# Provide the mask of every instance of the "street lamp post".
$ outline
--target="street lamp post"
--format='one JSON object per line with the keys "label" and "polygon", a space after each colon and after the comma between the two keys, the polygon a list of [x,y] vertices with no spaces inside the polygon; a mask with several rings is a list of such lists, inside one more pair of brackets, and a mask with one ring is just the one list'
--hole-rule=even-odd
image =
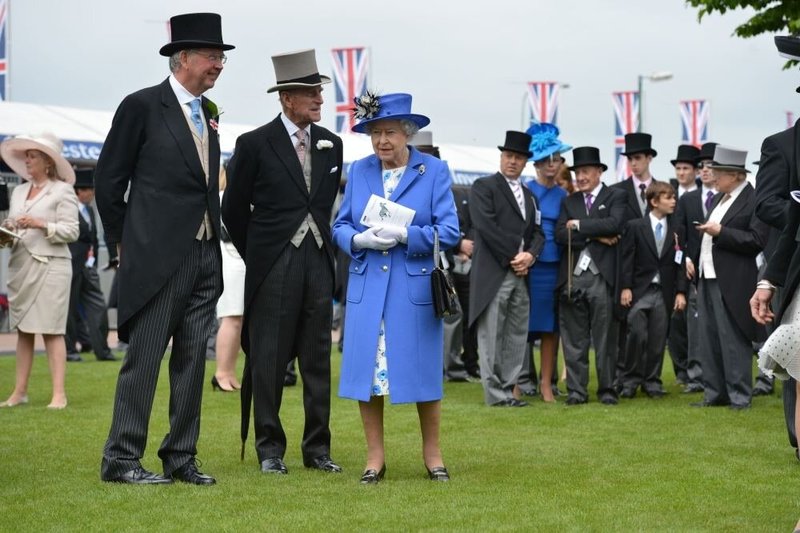
{"label": "street lamp post", "polygon": [[638,75],[638,88],[639,102],[637,122],[637,132],[643,131],[643,108],[644,110],[643,83],[644,79],[655,82],[668,80],[672,78],[672,73],[667,71],[662,71],[658,72],[655,72],[649,75]]}

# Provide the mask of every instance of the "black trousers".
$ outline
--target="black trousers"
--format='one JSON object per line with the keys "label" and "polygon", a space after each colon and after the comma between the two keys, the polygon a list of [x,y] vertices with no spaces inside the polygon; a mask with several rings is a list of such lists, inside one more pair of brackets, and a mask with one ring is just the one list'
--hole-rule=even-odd
{"label": "black trousers", "polygon": [[462,334],[463,350],[461,357],[467,372],[472,375],[479,375],[480,371],[479,363],[478,359],[479,357],[477,345],[477,324],[475,323],[471,326],[467,325],[468,321],[466,315],[469,309],[470,293],[470,275],[453,274],[454,287],[458,296],[461,307],[464,312],[464,316],[462,319]]}
{"label": "black trousers", "polygon": [[162,461],[165,475],[169,475],[196,455],[200,424],[200,415],[205,364],[206,343],[215,315],[215,306],[221,292],[221,258],[218,240],[196,241],[183,262],[165,285],[129,322],[129,347],[121,367],[117,385],[112,422],[101,465],[101,479],[111,480],[138,466],[145,450],[149,421],[162,360],[171,337],[172,349],[169,364],[170,395],[169,410],[170,430],[162,441],[158,454]]}
{"label": "black trousers", "polygon": [[98,275],[96,268],[83,266],[78,269],[73,265],[73,272],[70,295],[69,311],[66,329],[65,341],[68,353],[76,352],[76,343],[80,340],[79,327],[81,321],[79,307],[83,309],[85,316],[85,322],[92,347],[95,354],[98,358],[106,357],[110,352],[107,342],[108,330],[107,310]]}
{"label": "black trousers", "polygon": [[279,416],[287,364],[296,356],[303,383],[303,397],[305,416],[305,426],[301,448],[304,458],[312,458],[330,452],[330,368],[333,273],[324,249],[318,248],[312,236],[308,233],[299,249],[288,243],[259,288],[250,307],[248,322],[250,348],[248,356],[253,385],[253,401],[255,444],[259,462],[271,457],[283,457],[287,446],[287,439]]}

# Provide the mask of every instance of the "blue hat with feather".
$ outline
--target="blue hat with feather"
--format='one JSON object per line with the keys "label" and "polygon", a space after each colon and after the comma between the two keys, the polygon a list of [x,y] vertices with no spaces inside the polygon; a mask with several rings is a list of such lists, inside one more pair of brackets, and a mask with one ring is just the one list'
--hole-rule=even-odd
{"label": "blue hat with feather", "polygon": [[539,161],[547,158],[554,154],[561,154],[571,150],[573,146],[563,143],[558,137],[560,131],[556,125],[549,123],[534,123],[526,131],[532,138],[530,145],[530,151],[534,154],[530,159],[534,161]]}

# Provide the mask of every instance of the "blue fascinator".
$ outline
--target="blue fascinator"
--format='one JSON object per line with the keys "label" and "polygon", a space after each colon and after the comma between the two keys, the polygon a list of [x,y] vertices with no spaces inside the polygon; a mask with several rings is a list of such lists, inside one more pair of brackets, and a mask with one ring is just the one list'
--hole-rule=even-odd
{"label": "blue fascinator", "polygon": [[550,123],[533,123],[526,131],[532,138],[530,145],[530,151],[534,153],[530,160],[537,161],[547,158],[552,155],[564,153],[572,149],[572,146],[565,144],[558,139],[559,131],[558,127]]}

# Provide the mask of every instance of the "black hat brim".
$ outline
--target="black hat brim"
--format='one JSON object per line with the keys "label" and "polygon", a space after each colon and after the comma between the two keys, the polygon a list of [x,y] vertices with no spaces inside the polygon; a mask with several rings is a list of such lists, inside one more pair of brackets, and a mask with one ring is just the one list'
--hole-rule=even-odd
{"label": "black hat brim", "polygon": [[584,162],[586,163],[581,163],[576,165],[570,166],[568,170],[573,171],[579,168],[589,166],[597,166],[602,168],[604,172],[608,170],[608,169],[607,165],[601,162]]}
{"label": "black hat brim", "polygon": [[511,147],[497,146],[500,151],[509,151],[520,154],[524,155],[528,158],[531,158],[533,155],[533,153],[529,151],[522,151],[516,148]]}
{"label": "black hat brim", "polygon": [[621,155],[625,156],[629,156],[641,153],[644,153],[653,157],[657,157],[657,151],[651,148],[647,149],[645,149],[632,151],[628,152],[621,152]]}
{"label": "black hat brim", "polygon": [[225,51],[234,49],[235,45],[226,44],[213,41],[186,40],[182,41],[177,41],[166,44],[159,51],[160,55],[168,57],[179,51],[184,50],[198,48],[203,48],[216,49]]}
{"label": "black hat brim", "polygon": [[674,160],[670,160],[671,165],[674,166],[678,163],[686,163],[691,165],[695,167],[697,166],[697,164],[694,159],[672,159]]}

